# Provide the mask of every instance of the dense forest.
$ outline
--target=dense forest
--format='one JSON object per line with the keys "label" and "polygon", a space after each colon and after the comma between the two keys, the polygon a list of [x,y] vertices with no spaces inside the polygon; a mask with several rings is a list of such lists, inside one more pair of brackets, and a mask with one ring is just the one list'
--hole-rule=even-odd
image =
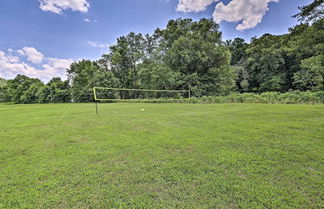
{"label": "dense forest", "polygon": [[[255,37],[248,43],[240,38],[224,41],[218,24],[209,19],[203,19],[196,21],[189,19],[182,19],[170,20],[164,29],[157,28],[153,34],[136,34],[132,32],[127,35],[118,38],[116,44],[111,46],[109,52],[96,61],[84,60],[73,63],[67,71],[68,81],[63,81],[59,78],[54,78],[46,84],[38,79],[20,75],[11,80],[0,79],[0,102],[19,103],[36,103],[89,102],[93,101],[92,86],[120,88],[145,89],[191,90],[193,96],[197,97],[208,96],[221,96],[228,95],[234,92],[243,93],[283,92],[300,91],[324,91],[324,33],[323,0],[316,0],[309,5],[300,8],[300,13],[294,16],[299,19],[299,24],[289,29],[289,33],[282,35],[265,34],[259,38]],[[77,96],[85,90],[85,92],[81,97]]]}

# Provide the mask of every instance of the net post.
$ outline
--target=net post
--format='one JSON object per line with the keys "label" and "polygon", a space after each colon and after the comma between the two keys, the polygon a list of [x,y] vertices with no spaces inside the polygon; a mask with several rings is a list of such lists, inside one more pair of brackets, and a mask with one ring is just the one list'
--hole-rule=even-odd
{"label": "net post", "polygon": [[97,101],[96,88],[97,87],[93,87],[94,99],[95,99],[96,113],[98,117],[99,115]]}
{"label": "net post", "polygon": [[97,87],[93,87],[94,98],[96,102],[97,101],[96,88]]}
{"label": "net post", "polygon": [[98,117],[99,115],[97,102],[95,102],[96,108],[96,113]]}
{"label": "net post", "polygon": [[189,83],[188,85],[188,86],[189,97],[188,102],[190,106],[191,96],[191,85]]}

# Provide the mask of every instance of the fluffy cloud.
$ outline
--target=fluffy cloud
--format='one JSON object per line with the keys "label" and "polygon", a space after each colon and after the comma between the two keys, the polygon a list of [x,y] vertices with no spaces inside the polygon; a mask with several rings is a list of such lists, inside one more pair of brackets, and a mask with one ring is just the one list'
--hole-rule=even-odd
{"label": "fluffy cloud", "polygon": [[207,6],[211,5],[213,2],[217,2],[219,0],[179,0],[179,3],[176,9],[177,11],[184,12],[198,12],[206,10]]}
{"label": "fluffy cloud", "polygon": [[95,48],[108,48],[109,46],[109,44],[105,44],[92,41],[88,41],[87,44],[89,46]]}
{"label": "fluffy cloud", "polygon": [[[24,47],[24,48],[17,51],[20,54],[26,56],[29,61],[35,64],[41,63],[43,61],[44,55],[40,52],[35,49],[36,48],[30,47]],[[12,52],[9,48],[8,50],[10,53],[10,51]]]}
{"label": "fluffy cloud", "polygon": [[73,60],[71,59],[65,59],[51,58],[47,58],[48,62],[47,64],[43,64],[42,67],[45,69],[43,70],[52,76],[49,77],[60,77],[64,79],[66,79],[66,69],[68,69],[73,62]]}
{"label": "fluffy cloud", "polygon": [[0,51],[0,77],[7,78],[12,78],[18,74],[24,74],[33,77],[37,77],[38,74],[36,69],[23,62],[16,56],[9,55],[2,51]]}
{"label": "fluffy cloud", "polygon": [[[231,0],[226,6],[223,2],[219,2],[216,6],[213,15],[214,20],[217,24],[223,21],[234,22],[242,22],[236,26],[236,30],[244,30],[249,29],[254,27],[261,22],[263,17],[268,10],[268,6],[270,2],[277,2],[280,0]],[[175,10],[183,12],[198,12],[206,10],[208,6],[214,2],[218,2],[220,0],[179,0],[178,6]]]}
{"label": "fluffy cloud", "polygon": [[[69,59],[47,58],[43,58],[44,63],[40,69],[34,67],[29,64],[22,61],[19,56],[12,55],[13,50],[8,50],[9,54],[3,51],[0,51],[0,77],[8,79],[13,79],[16,75],[21,74],[25,75],[29,77],[38,78],[45,82],[49,81],[53,77],[60,77],[66,80],[66,70],[74,60]],[[22,51],[21,49],[17,51]]]}
{"label": "fluffy cloud", "polygon": [[232,0],[229,4],[225,5],[221,2],[217,4],[213,16],[216,23],[220,23],[221,21],[236,22],[243,21],[237,25],[237,30],[244,30],[249,29],[254,27],[261,22],[263,17],[268,9],[268,4],[271,2],[277,2],[280,0]]}
{"label": "fluffy cloud", "polygon": [[39,0],[40,2],[40,9],[42,9],[44,11],[49,11],[58,14],[62,14],[62,11],[67,9],[71,9],[73,11],[79,11],[83,13],[87,12],[90,6],[90,4],[86,1],[88,0]]}

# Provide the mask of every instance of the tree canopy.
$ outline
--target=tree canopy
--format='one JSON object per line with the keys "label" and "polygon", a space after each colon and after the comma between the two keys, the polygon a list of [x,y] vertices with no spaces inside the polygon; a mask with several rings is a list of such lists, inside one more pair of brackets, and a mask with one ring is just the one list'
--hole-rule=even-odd
{"label": "tree canopy", "polygon": [[240,38],[224,41],[219,26],[211,19],[203,19],[196,21],[189,19],[182,19],[170,20],[164,29],[157,28],[152,34],[137,34],[133,32],[118,38],[116,44],[110,46],[110,50],[97,61],[83,60],[73,63],[67,71],[68,81],[63,81],[59,78],[54,78],[46,84],[39,80],[22,75],[10,80],[0,79],[0,101],[16,103],[79,102],[93,102],[92,87],[96,86],[120,88],[186,90],[190,90],[195,97],[225,95],[235,92],[254,92],[259,93],[271,91],[284,92],[293,90],[308,91],[324,90],[324,36],[323,1],[316,0],[310,5],[300,8],[301,12],[295,16],[301,20],[308,20],[288,29],[290,33],[279,35],[265,34],[258,38],[254,37],[249,43]]}
{"label": "tree canopy", "polygon": [[302,21],[308,22],[315,21],[321,19],[323,19],[324,15],[324,0],[314,0],[313,2],[308,5],[301,7],[299,7],[300,12],[292,17],[298,18],[299,21],[304,22]]}

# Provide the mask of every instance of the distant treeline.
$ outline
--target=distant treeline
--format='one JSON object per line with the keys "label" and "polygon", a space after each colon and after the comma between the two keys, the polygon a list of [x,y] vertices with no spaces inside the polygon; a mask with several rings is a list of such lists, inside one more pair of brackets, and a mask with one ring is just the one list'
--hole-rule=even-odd
{"label": "distant treeline", "polygon": [[[139,89],[146,89],[191,90],[192,96],[197,97],[225,96],[234,93],[250,93],[304,91],[324,91],[324,34],[323,1],[314,1],[310,5],[300,8],[300,13],[295,16],[302,22],[290,29],[288,34],[280,35],[265,34],[259,38],[252,38],[250,43],[246,43],[243,39],[239,38],[222,42],[222,34],[217,24],[210,19],[202,19],[196,22],[189,19],[170,20],[165,29],[156,29],[154,33],[145,35],[132,33],[117,39],[117,43],[110,47],[109,53],[105,54],[97,61],[84,60],[73,63],[67,71],[68,81],[63,81],[59,78],[54,78],[46,85],[39,80],[20,75],[11,80],[0,80],[0,102],[24,103],[72,102],[78,98],[77,102],[93,102],[92,86]],[[78,97],[81,92],[85,93]]]}

